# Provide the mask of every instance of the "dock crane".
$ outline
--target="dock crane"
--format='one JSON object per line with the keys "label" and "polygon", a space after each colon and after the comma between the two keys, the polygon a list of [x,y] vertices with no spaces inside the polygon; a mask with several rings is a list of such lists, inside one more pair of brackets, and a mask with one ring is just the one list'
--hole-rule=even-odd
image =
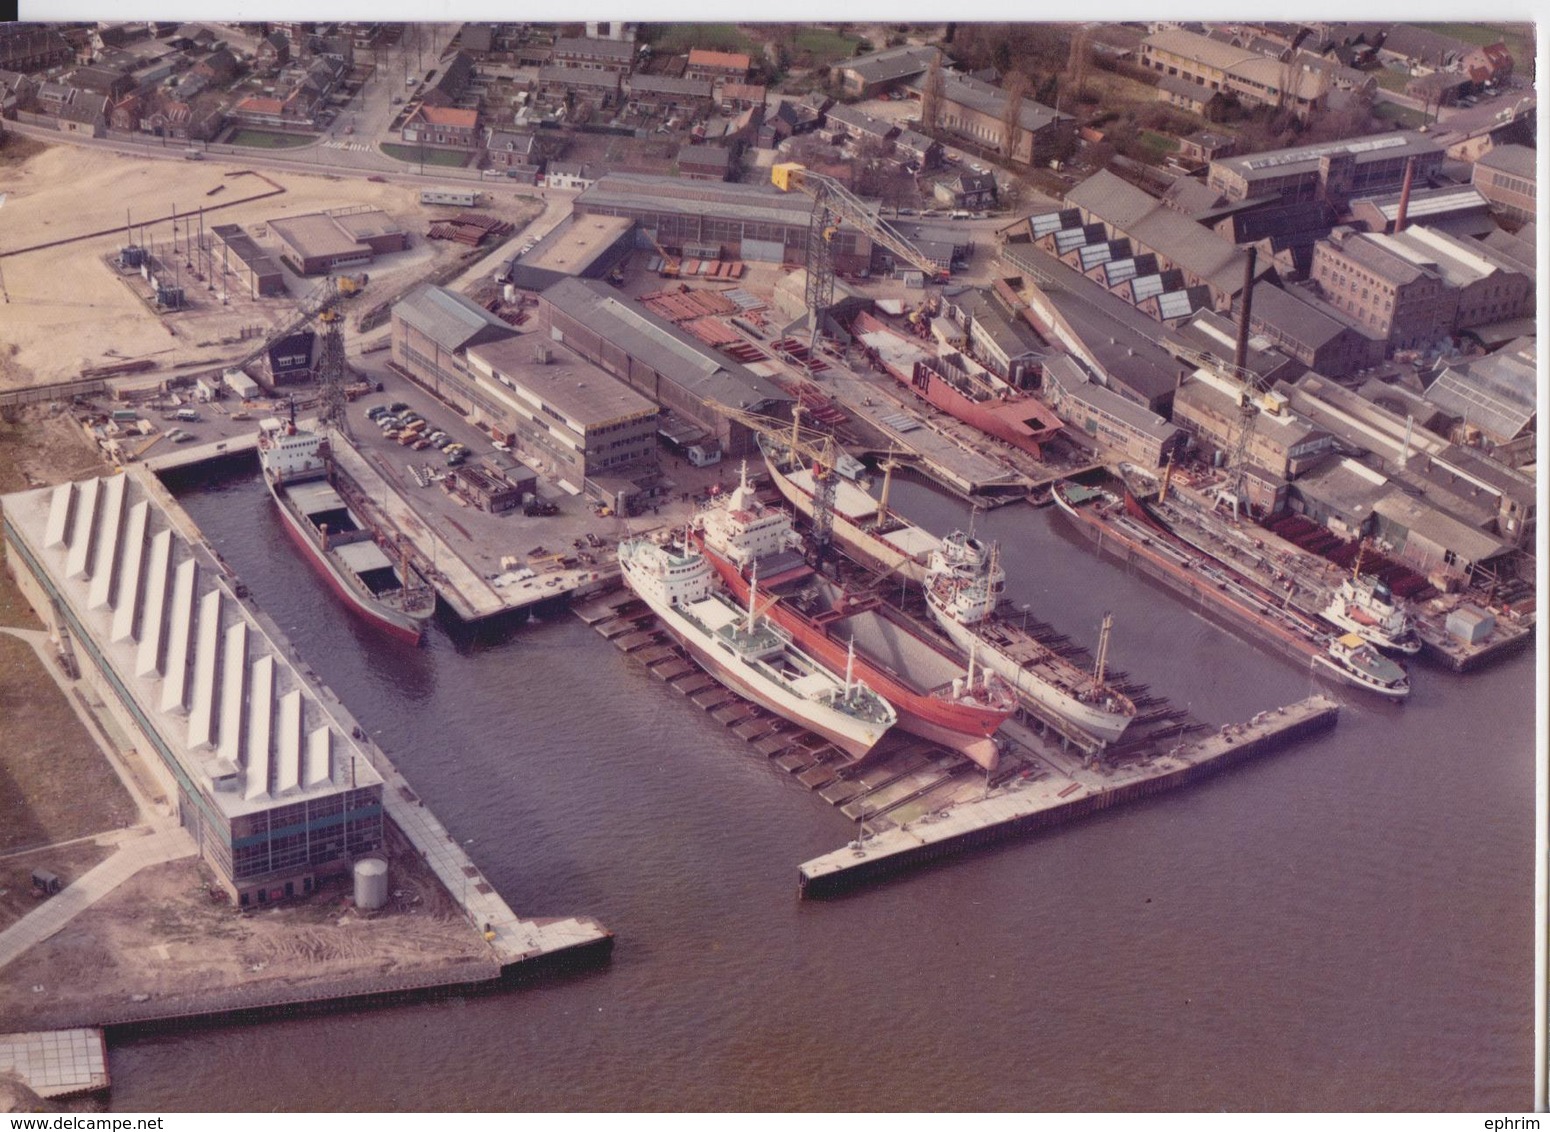
{"label": "dock crane", "polygon": [[275,344],[317,322],[323,326],[323,340],[319,357],[318,376],[320,391],[319,423],[347,430],[344,388],[347,382],[347,368],[343,335],[343,312],[340,308],[342,301],[359,293],[367,283],[366,275],[324,277],[298,304],[295,316],[228,368],[243,369]]}
{"label": "dock crane", "polygon": [[813,553],[816,564],[822,564],[832,540],[834,502],[837,482],[836,462],[841,450],[832,436],[801,427],[802,405],[794,403],[792,409],[792,423],[788,426],[781,420],[712,401],[706,401],[708,408],[747,427],[769,445],[788,450],[793,465],[806,458],[813,475]]}
{"label": "dock crane", "polygon": [[880,217],[877,206],[867,204],[834,178],[811,170],[798,163],[787,162],[774,165],[771,172],[772,183],[783,191],[800,191],[813,200],[805,248],[806,285],[804,297],[811,329],[809,349],[815,352],[823,316],[833,304],[834,278],[833,243],[842,223],[851,225],[901,259],[922,270],[930,280],[945,279],[946,272],[917,248],[895,228]]}
{"label": "dock crane", "polygon": [[681,273],[681,266],[679,260],[668,253],[658,239],[655,233],[648,229],[643,229],[646,233],[652,244],[661,257],[662,263],[659,273],[666,278],[677,278]]}

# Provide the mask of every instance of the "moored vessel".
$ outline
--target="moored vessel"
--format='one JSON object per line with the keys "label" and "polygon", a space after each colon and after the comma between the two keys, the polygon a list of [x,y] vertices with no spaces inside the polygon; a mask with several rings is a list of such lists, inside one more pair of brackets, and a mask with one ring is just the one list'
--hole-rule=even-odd
{"label": "moored vessel", "polygon": [[[924,581],[927,559],[939,540],[927,532],[903,520],[888,509],[885,496],[881,502],[846,480],[837,478],[832,513],[833,538],[849,556],[867,566],[885,573],[895,572],[918,585]],[[809,519],[813,518],[813,471],[779,441],[761,434],[758,440],[768,470],[780,495],[796,510]]]}
{"label": "moored vessel", "polygon": [[1331,639],[1326,651],[1315,655],[1314,662],[1319,668],[1332,673],[1346,683],[1394,698],[1409,696],[1410,688],[1407,673],[1398,663],[1386,657],[1373,645],[1354,633],[1348,633]]}
{"label": "moored vessel", "polygon": [[962,652],[977,651],[979,659],[1012,684],[1021,695],[1107,743],[1119,738],[1136,714],[1135,704],[1120,691],[1104,683],[1101,674],[1104,648],[1100,647],[1099,672],[1088,674],[1055,653],[1023,629],[1000,618],[995,611],[1004,593],[1005,574],[994,547],[959,530],[945,537],[930,558],[925,589],[928,607],[936,622]]}
{"label": "moored vessel", "polygon": [[265,481],[289,534],[332,589],[358,615],[393,634],[417,643],[435,607],[435,592],[403,557],[396,564],[379,546],[371,529],[357,517],[329,480],[330,459],[327,439],[323,435],[295,427],[295,423],[272,418],[261,422],[258,449]]}
{"label": "moored vessel", "polygon": [[744,468],[737,488],[702,508],[696,525],[705,555],[733,595],[742,602],[755,592],[768,615],[806,651],[836,672],[853,662],[859,677],[895,706],[900,729],[957,750],[987,769],[994,769],[1000,753],[992,736],[1016,708],[1016,697],[1002,677],[971,660],[967,670],[944,649],[927,638],[911,620],[870,596],[855,595],[816,573],[801,559],[801,542],[787,513],[757,501]]}
{"label": "moored vessel", "polygon": [[618,553],[624,580],[682,645],[720,682],[763,707],[829,740],[852,757],[863,757],[897,721],[891,705],[855,675],[853,662],[839,678],[794,644],[790,635],[750,604],[741,609],[717,584],[715,571],[705,555],[689,545],[666,546],[645,537],[621,541]]}
{"label": "moored vessel", "polygon": [[1350,577],[1342,582],[1321,614],[1327,621],[1383,649],[1409,655],[1417,654],[1423,646],[1413,617],[1388,585],[1377,577],[1360,573],[1361,558],[1359,554]]}

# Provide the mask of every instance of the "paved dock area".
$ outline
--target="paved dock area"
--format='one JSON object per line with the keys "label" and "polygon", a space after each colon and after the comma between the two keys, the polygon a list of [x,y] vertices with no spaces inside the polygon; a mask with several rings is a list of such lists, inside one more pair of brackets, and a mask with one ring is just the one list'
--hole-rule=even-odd
{"label": "paved dock area", "polygon": [[143,460],[141,465],[157,473],[161,473],[194,465],[218,458],[257,451],[257,432],[251,430],[238,435],[201,444],[174,445],[168,450]]}
{"label": "paved dock area", "polygon": [[426,521],[420,510],[380,473],[375,465],[347,443],[336,442],[333,446],[336,465],[359,491],[350,494],[350,501],[367,513],[363,517],[380,531],[400,534],[412,545],[415,564],[433,584],[440,595],[464,621],[477,621],[572,593],[611,583],[611,574],[617,574],[616,564],[608,557],[570,569],[511,571],[489,578],[474,568],[442,533]]}
{"label": "paved dock area", "polygon": [[39,1097],[48,1100],[59,1100],[105,1090],[110,1086],[104,1031],[96,1028],[79,1028],[65,1030],[0,1034],[0,1075],[12,1075]]}
{"label": "paved dock area", "polygon": [[984,790],[980,797],[948,806],[891,828],[870,832],[862,839],[800,865],[799,879],[803,895],[816,895],[891,868],[959,851],[1019,832],[1069,820],[1123,802],[1182,785],[1204,774],[1310,731],[1333,725],[1338,712],[1338,702],[1320,693],[1306,700],[1260,714],[1244,725],[1228,725],[1198,741],[1180,743],[1150,758],[1112,768],[1100,762],[1087,767],[1047,764],[1049,768]]}

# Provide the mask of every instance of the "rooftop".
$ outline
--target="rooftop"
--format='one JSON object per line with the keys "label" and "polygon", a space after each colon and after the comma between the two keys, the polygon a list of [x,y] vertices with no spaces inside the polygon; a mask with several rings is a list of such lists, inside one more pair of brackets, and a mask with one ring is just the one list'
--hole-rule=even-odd
{"label": "rooftop", "polygon": [[1392,523],[1454,553],[1465,562],[1474,563],[1485,561],[1508,550],[1507,546],[1492,536],[1459,521],[1397,488],[1376,502],[1373,511]]}
{"label": "rooftop", "polygon": [[657,415],[657,405],[611,375],[566,349],[531,335],[525,335],[468,348],[470,363],[483,365],[510,379],[517,388],[497,387],[493,391],[509,400],[519,400],[534,410],[533,397],[567,417],[570,424],[584,428],[597,428],[625,419]]}
{"label": "rooftop", "polygon": [[684,331],[624,300],[614,288],[597,281],[573,278],[559,282],[542,293],[540,301],[562,311],[632,357],[674,381],[700,399],[753,409],[765,404],[792,400],[778,384],[715,352]]}
{"label": "rooftop", "polygon": [[68,610],[71,622],[108,666],[159,744],[195,787],[197,804],[214,805],[229,819],[275,806],[380,785],[382,780],[350,735],[339,729],[318,696],[318,688],[292,665],[290,647],[270,635],[269,623],[237,597],[224,570],[205,547],[187,542],[157,493],[136,475],[123,473],[5,496],[5,525]]}
{"label": "rooftop", "polygon": [[689,67],[711,67],[746,72],[752,63],[748,54],[720,52],[703,49],[691,49],[688,58]]}
{"label": "rooftop", "polygon": [[632,62],[636,53],[632,42],[597,39],[563,37],[556,39],[553,45],[553,56],[558,57],[565,55],[574,55],[584,57],[600,57],[624,63]]}
{"label": "rooftop", "polygon": [[1514,355],[1498,353],[1448,366],[1426,391],[1425,398],[1447,413],[1500,438],[1511,438],[1521,434],[1537,414],[1536,368],[1533,364]]}
{"label": "rooftop", "polygon": [[781,193],[771,185],[750,185],[710,182],[686,182],[679,178],[641,174],[615,173],[603,177],[576,198],[575,206],[582,211],[593,208],[619,208],[686,215],[735,215],[743,218],[806,228],[811,214],[812,202],[800,193]]}
{"label": "rooftop", "polygon": [[930,67],[932,60],[940,54],[938,48],[906,45],[843,61],[838,66],[855,74],[868,84],[891,82],[924,72]]}
{"label": "rooftop", "polygon": [[1417,132],[1401,131],[1334,142],[1322,143],[1218,159],[1212,162],[1213,169],[1222,169],[1251,180],[1257,177],[1284,176],[1317,170],[1321,158],[1338,154],[1351,154],[1359,166],[1367,161],[1397,159],[1415,155],[1441,156],[1441,150],[1432,140]]}
{"label": "rooftop", "polygon": [[1515,144],[1494,146],[1475,161],[1476,165],[1532,180],[1537,179],[1537,151],[1531,147]]}
{"label": "rooftop", "polygon": [[515,333],[509,326],[481,307],[463,296],[439,287],[422,283],[393,306],[392,317],[409,325],[450,351],[460,350],[485,331],[498,330],[506,337]]}
{"label": "rooftop", "polygon": [[596,260],[597,256],[614,245],[634,228],[636,222],[629,218],[601,215],[573,215],[547,234],[529,251],[523,254],[520,262],[527,267],[561,272],[568,275],[580,274]]}

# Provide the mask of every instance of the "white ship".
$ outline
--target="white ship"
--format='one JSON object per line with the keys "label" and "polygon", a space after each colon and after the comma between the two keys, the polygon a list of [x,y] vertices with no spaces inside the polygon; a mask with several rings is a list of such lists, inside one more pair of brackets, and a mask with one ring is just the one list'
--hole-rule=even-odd
{"label": "white ship", "polygon": [[1375,576],[1359,574],[1360,558],[1352,577],[1343,581],[1322,613],[1327,621],[1384,649],[1413,656],[1421,650],[1421,643],[1413,617],[1404,607],[1388,585]]}
{"label": "white ship", "polygon": [[929,610],[939,626],[964,653],[976,652],[981,661],[1012,684],[1018,693],[1108,744],[1119,738],[1137,711],[1127,696],[1059,656],[1028,633],[998,617],[995,612],[1004,592],[1005,575],[993,547],[958,530],[949,534],[929,557],[925,588]]}
{"label": "white ship", "polygon": [[751,596],[748,608],[742,609],[719,588],[714,568],[701,552],[681,546],[667,547],[644,537],[621,541],[618,552],[624,580],[680,642],[718,680],[755,703],[831,741],[854,758],[864,756],[897,721],[893,706],[847,671],[843,679],[831,673],[792,643],[790,636],[756,610]]}
{"label": "white ship", "polygon": [[1408,697],[1410,690],[1407,673],[1398,663],[1384,656],[1372,645],[1354,633],[1347,633],[1330,641],[1326,652],[1314,655],[1314,663],[1335,675],[1346,683],[1394,698]]}

